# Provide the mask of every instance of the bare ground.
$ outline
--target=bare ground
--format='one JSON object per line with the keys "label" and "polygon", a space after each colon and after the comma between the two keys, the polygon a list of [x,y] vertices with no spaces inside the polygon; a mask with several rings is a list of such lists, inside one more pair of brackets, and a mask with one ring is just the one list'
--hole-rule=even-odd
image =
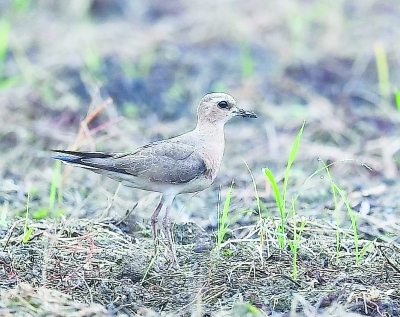
{"label": "bare ground", "polygon": [[[400,30],[399,9],[394,1],[334,2],[283,1],[276,4],[254,1],[192,2],[188,4],[176,2],[81,1],[29,3],[27,8],[4,1],[0,2],[3,19],[10,27],[7,51],[1,67],[0,188],[0,314],[6,316],[121,316],[125,315],[242,316],[270,315],[279,316],[351,316],[357,314],[372,316],[400,316],[400,251],[399,113],[396,109],[394,93],[399,86],[399,54],[395,44]],[[63,180],[53,180],[59,168],[50,158],[52,148],[76,148],[90,150],[126,151],[156,139],[173,136],[193,128],[196,103],[204,93],[219,90],[233,94],[242,108],[256,111],[259,115],[257,122],[235,121],[226,126],[227,147],[223,164],[217,180],[211,188],[195,195],[181,195],[174,204],[175,236],[181,270],[172,269],[163,243],[156,259],[149,231],[148,217],[156,203],[157,195],[120,187],[112,181],[79,169],[63,170]],[[291,171],[287,201],[295,200],[296,215],[289,215],[286,239],[290,242],[298,233],[297,277],[293,271],[295,255],[288,247],[281,249],[277,241],[278,210],[269,183],[260,168],[270,167],[281,186],[288,156],[295,137],[304,120],[306,124],[297,157]],[[233,217],[249,209],[232,223],[229,239],[220,252],[215,245],[218,207],[226,197],[232,178],[235,182],[230,209]],[[387,56],[389,82],[376,72],[376,53]],[[62,184],[62,195],[53,202],[51,181]],[[332,183],[343,189],[346,199],[332,195]],[[122,217],[137,201],[139,206],[127,217]],[[243,160],[247,163],[254,176],[257,195],[250,175]],[[357,227],[357,234],[352,226],[348,205]],[[330,163],[329,175],[322,166]],[[306,227],[299,231],[302,220]],[[260,229],[264,240],[260,245]]]}

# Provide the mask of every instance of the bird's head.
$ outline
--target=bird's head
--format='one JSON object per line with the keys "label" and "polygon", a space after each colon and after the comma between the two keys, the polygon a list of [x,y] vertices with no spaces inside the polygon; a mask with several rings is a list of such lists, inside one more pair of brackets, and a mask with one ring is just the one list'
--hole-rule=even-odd
{"label": "bird's head", "polygon": [[246,111],[237,107],[235,99],[231,95],[224,93],[209,93],[201,99],[197,109],[198,119],[199,123],[205,122],[209,122],[215,124],[221,124],[223,125],[232,118],[236,116],[255,118],[257,117],[255,113],[250,111]]}

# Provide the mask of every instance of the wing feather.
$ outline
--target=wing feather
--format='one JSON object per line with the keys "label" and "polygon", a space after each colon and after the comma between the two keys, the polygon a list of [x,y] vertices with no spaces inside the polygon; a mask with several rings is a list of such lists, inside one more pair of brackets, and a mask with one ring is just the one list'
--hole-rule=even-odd
{"label": "wing feather", "polygon": [[61,154],[53,157],[70,164],[90,169],[100,174],[102,170],[117,173],[135,176],[153,182],[159,182],[173,184],[178,184],[187,183],[206,173],[207,169],[206,165],[203,159],[196,151],[195,147],[181,142],[174,142],[168,141],[158,141],[149,144],[129,153],[111,153],[89,152],[61,151],[55,151]]}

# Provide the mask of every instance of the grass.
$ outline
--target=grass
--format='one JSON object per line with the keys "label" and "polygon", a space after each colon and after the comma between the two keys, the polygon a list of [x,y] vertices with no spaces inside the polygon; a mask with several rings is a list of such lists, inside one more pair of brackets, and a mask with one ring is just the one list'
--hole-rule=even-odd
{"label": "grass", "polygon": [[395,94],[395,102],[398,112],[400,112],[400,90],[396,89]]}
{"label": "grass", "polygon": [[212,84],[212,88],[211,90],[215,92],[219,92],[226,91],[227,89],[227,85],[222,81],[217,81]]}
{"label": "grass", "polygon": [[[0,90],[9,88],[18,84],[21,80],[21,75],[9,75],[4,72],[7,55],[10,49],[9,46],[9,41],[10,35],[11,25],[10,21],[3,17],[0,21]],[[14,58],[16,58],[17,54],[14,54]]]}
{"label": "grass", "polygon": [[136,63],[130,59],[121,59],[120,64],[121,68],[125,76],[131,79],[138,78],[143,78],[148,77],[152,67],[154,65],[156,58],[156,53],[155,48],[150,48],[144,52],[140,55],[139,59]]}
{"label": "grass", "polygon": [[338,195],[341,197],[347,209],[348,215],[349,215],[354,236],[354,241],[356,261],[357,263],[359,260],[359,251],[358,253],[359,248],[357,226],[357,216],[352,209],[348,200],[344,192],[334,181],[330,172],[329,167],[333,165],[327,165],[320,159],[319,161],[323,163],[323,168],[326,172],[328,179],[330,183],[332,195],[333,195],[335,210],[337,224],[336,237],[336,261],[339,262],[340,247],[341,243],[340,232],[341,232],[340,228],[339,217],[339,208]]}
{"label": "grass", "polygon": [[62,189],[58,186],[61,178],[61,165],[62,165],[61,161],[56,161],[54,165],[53,174],[52,173],[53,176],[51,181],[51,185],[49,195],[49,208],[51,209],[55,206],[56,200],[57,198],[58,203],[61,204],[63,200]]}
{"label": "grass", "polygon": [[360,249],[358,230],[357,221],[359,215],[352,209],[349,201],[343,189],[342,189],[335,183],[329,170],[329,166],[325,164],[321,159],[320,161],[322,162],[324,170],[325,170],[331,185],[331,189],[334,200],[337,223],[337,231],[336,248],[336,261],[339,262],[340,247],[341,245],[340,240],[340,233],[341,231],[339,225],[339,206],[337,198],[339,194],[346,208],[349,218],[351,222],[351,226],[353,233],[353,239],[355,258],[355,262],[359,263],[361,259],[365,254],[368,249],[374,241],[371,241],[364,246],[364,247]]}
{"label": "grass", "polygon": [[[291,260],[285,256],[281,257],[275,246],[272,251],[275,256],[269,259],[267,269],[260,269],[252,248],[239,246],[233,257],[220,257],[216,265],[209,265],[214,260],[212,252],[195,253],[190,251],[191,246],[178,246],[183,264],[179,272],[167,268],[148,274],[147,269],[153,253],[153,245],[151,239],[141,239],[139,243],[133,241],[104,225],[87,219],[77,219],[69,221],[67,228],[59,223],[51,222],[46,229],[38,227],[34,239],[30,239],[28,245],[9,243],[8,248],[12,248],[14,254],[13,265],[28,283],[37,283],[38,276],[30,273],[45,263],[46,288],[51,289],[67,288],[71,281],[77,282],[82,276],[75,273],[84,272],[85,278],[106,281],[107,288],[103,291],[94,283],[86,283],[84,287],[71,289],[69,295],[73,298],[82,298],[89,302],[87,294],[91,293],[95,302],[105,303],[109,298],[111,288],[122,300],[122,304],[129,308],[129,312],[135,313],[131,297],[123,297],[127,290],[121,286],[128,283],[130,294],[135,294],[135,302],[140,301],[142,306],[157,309],[159,303],[166,299],[170,300],[171,306],[168,310],[180,314],[186,307],[193,308],[195,293],[201,296],[202,303],[207,303],[208,312],[224,308],[231,309],[233,302],[252,304],[241,314],[254,313],[264,298],[272,298],[274,310],[287,310],[292,300],[293,281],[282,276],[291,269]],[[395,290],[398,286],[395,275],[387,281],[376,275],[384,265],[378,256],[373,260],[363,260],[363,265],[353,266],[350,253],[344,253],[339,266],[332,266],[320,272],[325,281],[310,290],[312,280],[308,274],[299,275],[300,280],[295,293],[306,297],[315,303],[323,296],[337,292],[338,276],[345,272],[347,278],[339,296],[350,299],[349,303],[354,303],[350,298],[354,292],[360,292],[360,287],[367,290],[371,280],[377,279],[382,282],[376,285],[378,289]],[[308,244],[310,254],[319,255],[326,252],[325,244],[317,242]],[[385,303],[396,300],[394,291],[393,295],[384,293],[381,299]],[[321,228],[308,223],[309,233],[315,237]],[[171,291],[188,293],[193,296],[185,298],[171,296]],[[334,234],[328,233],[325,241],[329,244],[335,241]],[[28,248],[35,251],[27,263],[26,255]],[[19,232],[23,224],[19,221],[14,231]],[[317,263],[308,268],[307,272],[321,265]],[[236,294],[240,294],[223,299],[224,294]],[[44,232],[52,232],[50,244],[48,235]],[[351,278],[359,283],[346,283]],[[41,299],[47,304],[47,296]],[[54,302],[46,305],[53,308]],[[393,271],[388,268],[389,274]],[[13,288],[7,285],[6,289]]]}
{"label": "grass", "polygon": [[[250,210],[245,210],[237,213],[230,217],[230,207],[233,191],[234,181],[233,179],[227,194],[226,199],[225,197],[224,204],[222,210],[218,210],[218,226],[216,246],[218,251],[221,251],[223,245],[226,238],[227,233],[234,222],[238,219],[243,215],[252,211]],[[230,255],[228,249],[224,254],[226,255]]]}
{"label": "grass", "polygon": [[23,241],[23,243],[27,243],[29,240],[33,231],[33,227],[29,226],[29,211],[30,195],[30,191],[28,191],[27,196],[26,210],[24,226]]}
{"label": "grass", "polygon": [[100,71],[100,67],[102,62],[101,56],[97,49],[92,46],[87,48],[84,55],[84,59],[86,67],[93,78],[100,79],[101,77]]}
{"label": "grass", "polygon": [[255,63],[252,54],[250,46],[248,43],[244,43],[240,46],[241,66],[242,74],[242,78],[245,79],[251,78],[254,73],[254,65]]}
{"label": "grass", "polygon": [[271,184],[276,202],[279,209],[280,219],[280,223],[278,226],[276,233],[279,243],[280,247],[283,248],[286,246],[286,229],[285,229],[287,218],[288,213],[286,209],[286,204],[288,184],[289,184],[290,172],[297,155],[300,142],[304,129],[305,122],[304,121],[296,137],[291,149],[287,163],[285,171],[284,180],[282,191],[280,189],[271,170],[267,168],[264,168],[263,171],[266,177],[267,177]]}
{"label": "grass", "polygon": [[283,248],[285,245],[285,234],[284,236],[285,231],[286,217],[286,212],[284,208],[283,197],[273,174],[271,170],[267,168],[263,170],[271,185],[274,195],[275,200],[279,210],[280,219],[281,219],[280,223],[277,229],[276,233],[280,247]]}
{"label": "grass", "polygon": [[0,77],[3,77],[3,72],[5,61],[6,56],[8,49],[8,43],[10,31],[10,25],[9,21],[5,19],[1,19],[0,22]]}
{"label": "grass", "polygon": [[295,204],[292,204],[293,218],[293,226],[294,224],[293,231],[293,239],[287,242],[293,255],[292,262],[292,277],[297,280],[298,276],[297,262],[298,260],[298,252],[300,245],[300,237],[306,225],[307,221],[304,219],[301,220],[300,225],[301,226],[297,227],[296,216],[295,218],[296,213]]}
{"label": "grass", "polygon": [[185,90],[182,84],[176,82],[167,90],[166,95],[166,101],[170,103],[172,103],[176,100],[180,98],[185,94]]}
{"label": "grass", "polygon": [[358,161],[350,159],[332,163],[328,165],[320,159],[318,160],[323,164],[322,168],[317,170],[312,176],[318,174],[322,171],[325,171],[328,179],[330,183],[331,190],[334,202],[336,218],[336,261],[339,262],[339,258],[341,246],[341,236],[343,231],[340,227],[339,216],[340,205],[339,202],[338,197],[340,197],[345,207],[351,223],[351,229],[353,233],[353,242],[354,248],[355,262],[358,263],[365,254],[368,249],[374,241],[367,243],[364,247],[360,249],[358,229],[357,220],[359,215],[355,212],[351,206],[346,194],[344,190],[338,186],[336,182],[334,181],[329,169],[334,164],[347,162],[354,161],[367,168],[370,169],[368,166]]}
{"label": "grass", "polygon": [[[355,162],[360,165],[369,169],[371,168],[363,163],[359,161],[352,159],[346,159],[328,164],[326,164],[323,160],[319,158],[319,160],[323,166],[310,175],[307,179],[303,184],[303,187],[311,179],[317,175],[319,175],[323,172],[325,172],[329,181],[330,186],[334,204],[334,209],[336,216],[336,261],[339,262],[340,253],[342,236],[344,231],[340,226],[340,207],[341,205],[338,198],[340,197],[345,207],[350,220],[352,233],[353,233],[353,241],[354,249],[355,261],[357,264],[373,242],[369,243],[364,247],[360,249],[359,240],[357,221],[358,215],[353,209],[349,201],[345,192],[334,180],[330,172],[330,167],[336,164],[340,163],[344,163]],[[294,200],[297,200],[300,194],[297,194]],[[324,178],[323,174],[320,176]]]}
{"label": "grass", "polygon": [[287,192],[290,176],[290,172],[297,155],[302,135],[304,130],[305,123],[304,121],[295,139],[290,152],[285,171],[283,186],[281,191],[271,170],[267,168],[263,169],[265,175],[268,179],[272,187],[276,203],[279,209],[280,221],[275,233],[278,240],[279,245],[282,249],[288,244],[293,254],[293,259],[292,274],[293,278],[297,279],[297,260],[298,250],[300,243],[300,235],[306,223],[304,220],[301,222],[299,232],[297,231],[296,224],[296,210],[295,205],[297,197],[292,202],[291,207],[294,226],[294,232],[293,239],[287,242],[286,225],[289,212],[286,209]]}
{"label": "grass", "polygon": [[[183,262],[186,257],[191,260],[186,262],[182,269],[188,269],[182,272],[153,272],[141,286],[139,283],[131,282],[131,273],[120,276],[119,273],[129,268],[135,268],[136,263],[147,265],[149,257],[141,257],[148,250],[140,243],[130,243],[130,239],[118,231],[104,226],[89,226],[87,230],[93,232],[93,236],[96,238],[95,251],[96,262],[101,264],[97,266],[88,266],[85,254],[89,247],[81,244],[82,229],[85,222],[81,219],[74,224],[67,227],[61,223],[49,222],[49,228],[38,232],[51,233],[50,241],[47,234],[36,235],[38,228],[35,227],[35,238],[31,237],[27,245],[21,245],[21,243],[10,243],[6,251],[13,255],[11,263],[23,281],[37,285],[40,283],[50,288],[68,290],[72,298],[80,302],[87,302],[87,295],[91,291],[86,284],[79,283],[83,278],[89,281],[102,281],[101,288],[98,283],[88,283],[95,295],[95,302],[103,303],[106,306],[110,301],[110,289],[112,290],[112,304],[115,303],[115,309],[121,309],[128,314],[136,314],[133,310],[137,307],[132,301],[131,295],[135,295],[135,302],[140,302],[144,308],[150,307],[160,312],[165,306],[163,303],[168,302],[167,307],[174,310],[182,310],[180,306],[186,299],[178,294],[193,294],[197,289],[181,291],[177,286],[203,286],[200,296],[204,304],[210,307],[211,305],[230,308],[232,303],[223,301],[231,294],[248,297],[254,296],[254,306],[260,307],[260,300],[267,298],[272,310],[279,302],[291,299],[293,293],[294,285],[288,287],[277,283],[282,283],[282,272],[290,272],[292,259],[296,259],[297,246],[301,252],[309,246],[312,260],[318,260],[318,255],[325,251],[323,248],[326,240],[318,250],[317,245],[321,240],[315,240],[317,243],[308,245],[303,244],[305,233],[309,234],[309,227],[311,224],[308,220],[303,231],[301,219],[294,222],[294,233],[297,236],[290,238],[288,245],[292,248],[293,257],[277,257],[284,253],[271,246],[271,252],[274,256],[266,260],[265,270],[259,270],[260,261],[257,259],[257,254],[247,247],[246,251],[251,251],[241,257],[223,258],[225,266],[219,264],[209,269],[208,253],[195,254],[182,246],[180,254]],[[120,40],[114,34],[122,34],[120,26],[126,24],[123,16],[120,19],[111,13],[112,21],[109,38],[113,40],[102,44],[104,48],[98,51],[113,54],[120,58],[130,60],[142,54],[141,50],[153,45],[155,47],[174,44],[178,38],[178,43],[185,43],[186,37],[191,43],[198,43],[197,46],[208,45],[218,41],[222,34],[224,41],[229,42],[232,31],[240,36],[247,36],[246,40],[251,45],[256,42],[269,50],[265,52],[279,55],[274,61],[278,64],[278,67],[287,78],[291,75],[285,72],[288,66],[299,65],[298,60],[292,58],[293,55],[301,60],[311,60],[310,75],[316,74],[312,67],[318,65],[318,69],[323,71],[323,63],[341,57],[362,61],[374,45],[369,45],[371,39],[379,38],[379,34],[374,32],[384,29],[389,20],[383,15],[391,12],[395,14],[395,10],[376,10],[379,3],[369,2],[368,3],[356,4],[349,9],[362,14],[342,14],[343,20],[335,20],[335,13],[342,9],[342,13],[348,13],[348,7],[341,2],[329,4],[326,1],[318,2],[318,4],[307,2],[302,4],[300,2],[286,2],[276,7],[276,10],[268,10],[274,6],[266,2],[259,8],[252,5],[245,8],[246,15],[237,15],[238,9],[243,9],[243,4],[231,2],[232,9],[225,12],[228,15],[224,21],[226,23],[234,21],[235,29],[224,27],[220,30],[202,21],[202,16],[215,23],[214,12],[210,12],[211,15],[203,14],[202,6],[196,6],[197,12],[190,10],[190,4],[184,6],[183,10],[178,14],[183,19],[179,19],[170,26],[167,24],[175,16],[168,13],[153,25],[149,19],[140,24],[141,11],[127,22],[138,27],[134,29],[139,41],[132,44],[132,41],[126,41],[122,35]],[[303,287],[299,287],[294,292],[302,294],[316,306],[321,303],[320,299],[325,299],[333,294],[339,297],[349,310],[362,307],[362,296],[359,301],[352,300],[361,288],[369,290],[370,281],[376,281],[374,286],[383,291],[382,296],[392,300],[392,305],[388,307],[397,307],[398,291],[397,275],[393,275],[390,267],[386,267],[385,262],[377,262],[383,259],[378,254],[372,261],[363,261],[361,257],[360,261],[363,265],[354,265],[353,248],[351,246],[354,231],[349,234],[339,228],[339,222],[337,224],[337,230],[330,233],[328,244],[331,245],[330,254],[335,251],[335,235],[337,234],[337,254],[339,255],[340,245],[350,242],[350,252],[340,252],[340,266],[329,266],[327,270],[322,269],[323,278],[327,282],[314,288],[306,283],[310,281],[309,276],[299,274],[299,282]],[[36,4],[32,1],[12,0],[12,4],[22,3],[23,5],[30,2],[33,9],[37,10],[28,13],[27,18],[36,18],[17,21],[23,25],[25,21],[33,27],[25,28],[23,36],[19,42],[21,31],[12,29],[13,38],[21,45],[20,53],[29,52],[29,57],[38,71],[44,69],[53,75],[53,66],[65,64],[68,66],[83,52],[73,49],[77,38],[70,35],[77,34],[84,43],[87,25],[83,25],[83,28],[76,28],[76,23],[70,29],[67,24],[78,20],[67,10],[61,10],[63,7],[53,4],[43,5],[43,2],[40,9],[48,7],[50,10],[44,15],[35,8]],[[59,146],[61,142],[66,143],[71,139],[67,136],[57,137],[59,132],[65,133],[60,127],[53,127],[56,133],[44,137],[42,133],[37,134],[30,138],[32,127],[42,127],[47,121],[55,122],[53,115],[46,111],[57,97],[55,94],[53,98],[50,92],[48,101],[37,100],[36,95],[41,95],[34,88],[24,91],[27,88],[19,89],[13,95],[20,97],[10,101],[4,95],[4,107],[12,110],[14,105],[18,107],[19,113],[15,112],[15,122],[22,128],[22,134],[26,131],[29,133],[27,137],[32,140],[28,144],[19,138],[17,146],[27,146],[21,149],[21,153],[34,153],[43,150],[43,146]],[[381,125],[375,129],[373,124],[369,127],[373,133],[368,128],[363,134],[362,125],[359,125],[363,121],[354,117],[355,130],[353,127],[344,127],[349,129],[339,131],[334,129],[330,131],[335,136],[343,133],[347,141],[338,145],[335,150],[341,150],[342,153],[355,153],[351,151],[356,150],[358,155],[370,158],[379,164],[384,162],[379,154],[386,149],[377,147],[375,150],[368,150],[370,147],[359,142],[360,139],[367,143],[376,139]],[[296,121],[280,122],[279,120],[289,111],[291,118],[296,118],[291,109],[287,107],[262,108],[266,102],[259,106],[266,118],[270,118],[269,111],[273,111],[273,123],[260,122],[260,133],[254,131],[254,143],[249,140],[249,152],[244,155],[251,156],[255,165],[262,164],[266,143],[262,138],[265,129],[275,125],[277,131],[286,131],[287,134],[293,127],[292,125]],[[269,85],[268,74],[260,74],[259,79],[252,81],[252,77],[245,87],[239,83],[236,87],[235,93],[242,95],[241,98],[268,99],[272,89],[274,101],[283,99],[283,104],[287,99],[281,95],[283,85],[293,91],[283,83]],[[323,185],[329,189],[329,185],[333,196],[335,209],[332,216],[344,214],[347,219],[346,206],[339,191],[332,184],[342,189],[342,194],[348,197],[347,184],[351,184],[352,179],[346,178],[346,175],[338,177],[334,169],[330,169],[332,180],[329,180],[324,169],[316,176],[315,181],[320,175],[324,175],[325,180]],[[58,294],[48,293],[45,296],[36,288],[29,293],[24,293],[36,298],[34,306],[28,305],[30,309],[58,308],[60,312],[65,311],[66,305],[57,305],[57,301],[62,297]],[[15,156],[14,162],[11,161],[9,171],[15,171],[15,178],[29,181],[35,174],[36,162],[40,162],[39,166],[43,166],[42,160],[33,160],[28,169],[15,168],[15,164],[28,166],[25,164],[27,156],[29,160],[33,157],[31,155]],[[300,199],[297,202],[291,198],[292,188],[288,188],[285,212],[288,213],[287,217],[298,216],[303,212]],[[0,209],[4,216],[15,208],[15,202],[18,203],[14,197],[19,198],[13,193],[2,197],[7,204],[2,204]],[[188,76],[187,81],[196,94],[196,90],[207,85],[207,78],[204,79],[200,76]],[[69,30],[73,33],[64,38],[63,45],[52,45],[43,48],[43,44],[49,43],[50,38],[60,38],[60,30],[62,34]],[[339,121],[346,124],[348,118],[341,118],[342,113],[340,100],[342,100],[340,90],[335,98],[329,99],[330,102],[339,101],[339,104],[335,105]],[[249,53],[244,50],[243,64],[239,62],[237,66],[243,74],[251,74],[251,60],[249,64],[245,54]],[[308,87],[308,81],[304,82],[302,77],[297,84],[317,94],[323,92],[320,89],[323,84],[329,85],[329,82],[320,83],[318,87]],[[308,119],[307,124],[312,124],[315,130],[329,129],[320,118]],[[396,197],[391,189],[374,198],[379,204]],[[373,303],[365,302],[365,311],[379,306],[379,309],[387,307],[386,302],[382,302],[381,298]],[[271,157],[268,159],[274,162],[269,166],[275,174],[271,166],[281,164],[284,170],[287,157]],[[282,24],[282,15],[284,16],[290,11],[294,20],[293,26],[288,30],[284,20]],[[57,206],[58,196],[49,191],[40,199],[45,201],[44,207],[48,207],[47,199],[51,200],[54,196],[55,206]],[[397,26],[395,22],[393,25],[393,32],[385,32],[385,43],[396,43],[392,41],[392,35],[396,34]],[[293,53],[293,46],[290,39],[285,38],[291,35],[296,38],[298,46],[301,46],[301,52]],[[395,64],[389,64],[390,75],[393,80],[398,77],[396,74],[395,58],[391,62]],[[229,206],[228,223],[233,211],[234,195],[240,188],[233,188],[233,196]],[[325,4],[329,7],[338,6],[340,8],[335,10],[325,10],[322,12],[314,7]],[[349,77],[339,77],[345,80],[338,83],[334,82],[335,87],[348,87]],[[30,101],[36,101],[44,112],[32,113],[32,103]],[[15,295],[9,298],[22,299],[21,302],[32,303],[28,296]],[[384,212],[379,213],[377,212],[373,216],[378,224],[381,219],[387,219]],[[253,271],[256,278],[245,272],[253,262],[257,270]],[[362,254],[364,246],[359,231],[355,232],[360,236],[357,242],[359,244],[359,254]],[[34,198],[31,191],[29,214],[31,216],[34,210]],[[262,30],[271,41],[262,41],[258,30]],[[41,26],[45,23],[54,23],[54,28],[37,28],[36,25]],[[330,29],[341,35],[336,42],[335,38],[330,37]],[[207,68],[207,58],[194,66]],[[93,38],[100,39],[101,33],[93,28]],[[312,201],[323,211],[324,203],[316,200]],[[386,282],[384,274],[377,274],[383,268],[390,278]],[[47,269],[48,279],[40,281],[40,271],[45,275]],[[334,72],[340,75],[347,74],[342,72],[340,67],[334,67]],[[357,212],[355,213],[354,221],[347,226],[359,223],[361,218],[357,218]],[[350,111],[354,105],[351,97],[346,105]],[[358,108],[363,110],[363,115],[372,115],[368,108]],[[233,274],[227,274],[235,264],[239,267]],[[66,57],[62,50],[69,47],[71,54]],[[324,229],[318,226],[314,233],[316,237]],[[291,186],[295,176],[293,169],[288,185]],[[352,73],[351,81],[359,79],[358,73]],[[385,130],[382,137],[393,136],[393,133]],[[189,36],[180,37],[182,30],[188,30]],[[44,188],[50,187],[48,180],[42,180]],[[295,314],[295,308],[302,309],[304,304],[294,305],[293,314]],[[249,16],[253,17],[256,24],[247,23]],[[381,175],[375,175],[372,181],[381,181]],[[37,263],[44,263],[43,266],[26,265],[37,261]],[[12,274],[12,270],[7,270],[6,263],[3,266],[5,273]],[[8,167],[2,169],[4,177],[8,174]],[[260,176],[259,171],[253,171],[257,181]],[[263,231],[260,231],[260,246],[264,236]],[[300,152],[293,168],[298,167]],[[282,182],[277,178],[279,188],[282,191]],[[153,32],[156,36],[150,38],[146,34]],[[13,237],[22,230],[17,229],[11,236]],[[347,44],[357,42],[357,48]],[[257,202],[259,212],[263,202]],[[291,144],[279,144],[283,147],[288,146],[288,151]],[[324,42],[321,37],[316,37],[321,30]],[[326,23],[317,23],[326,17]],[[268,229],[266,222],[271,220],[264,217],[266,228]],[[343,272],[347,280],[340,279]],[[46,85],[47,78],[39,83]],[[385,208],[384,202],[380,208],[383,212]],[[228,11],[234,12],[233,20]],[[274,76],[280,82],[280,74]],[[395,128],[398,127],[397,120],[393,123]],[[128,135],[127,139],[136,137],[135,135]],[[261,187],[258,188],[259,192],[264,197]],[[6,284],[7,276],[1,278]],[[104,22],[99,30],[104,31]],[[327,310],[332,307],[320,308],[320,310]],[[387,309],[382,314],[391,314]],[[396,217],[398,209],[392,211]],[[72,285],[82,285],[82,287],[70,287]],[[37,261],[45,256],[44,262]],[[218,88],[214,90],[225,90],[228,88]],[[26,108],[23,108],[24,102],[20,102],[26,100]],[[204,272],[211,272],[203,278]],[[225,75],[222,71],[220,78],[224,78]],[[241,16],[245,16],[247,20],[241,20]],[[119,31],[113,33],[114,26]],[[400,102],[396,103],[400,112]],[[357,138],[361,130],[362,138]],[[92,275],[100,272],[99,277]],[[361,80],[361,92],[364,87]],[[14,287],[15,283],[5,287]],[[291,4],[294,3],[295,10],[289,10],[294,7]],[[242,24],[245,30],[239,29]],[[72,43],[64,42],[72,39]],[[300,243],[291,245],[298,240]],[[376,17],[382,20],[382,25]],[[4,122],[7,128],[9,122]],[[325,157],[331,157],[328,152]],[[20,222],[23,229],[23,219]],[[271,134],[267,139],[272,140]],[[365,26],[365,30],[358,27]],[[42,37],[48,41],[41,41]],[[306,54],[299,56],[303,51]],[[19,136],[20,129],[16,130]],[[30,251],[27,257],[27,248]],[[145,6],[143,12],[147,13]],[[266,239],[265,244],[271,240]],[[189,310],[185,307],[187,315]],[[31,36],[30,33],[38,33]],[[40,120],[36,114],[40,114]],[[363,184],[365,187],[371,184]],[[241,251],[234,255],[240,255]],[[345,316],[336,313],[337,316]],[[224,189],[227,194],[228,188]],[[306,108],[314,109],[312,106]],[[124,68],[125,73],[129,72]],[[121,20],[121,25],[117,24]],[[179,21],[184,21],[183,25]],[[140,39],[144,39],[142,44]],[[218,84],[223,87],[223,83]],[[22,203],[24,209],[25,202]],[[391,282],[391,286],[386,283]],[[150,304],[147,300],[152,300]],[[193,300],[191,297],[188,302]],[[110,47],[108,51],[105,48]],[[389,55],[389,46],[387,54]],[[397,96],[400,101],[400,95]],[[349,196],[348,199],[352,203]]]}
{"label": "grass", "polygon": [[[259,230],[258,232],[260,245],[259,243],[259,255],[262,263],[264,262],[263,259],[263,249],[264,243],[265,231],[266,231],[263,224],[263,215],[261,205],[262,204],[257,188],[256,182],[253,174],[250,168],[245,160],[243,159],[244,162],[249,173],[251,177],[254,190],[256,199],[257,206],[257,210],[259,218],[258,225],[259,223]],[[269,249],[267,249],[268,255],[270,254]]]}
{"label": "grass", "polygon": [[46,207],[36,209],[32,214],[32,219],[42,219],[46,218],[50,215],[57,218],[64,214],[64,209],[56,208],[58,209],[54,210],[56,205],[61,206],[63,201],[62,188],[59,186],[61,178],[61,167],[62,163],[60,161],[56,161],[54,164],[48,199],[48,206]]}
{"label": "grass", "polygon": [[13,6],[16,11],[22,11],[22,12],[27,10],[30,6],[31,2],[30,0],[12,0],[12,2]]}
{"label": "grass", "polygon": [[389,104],[391,87],[390,82],[389,68],[386,51],[384,45],[381,43],[377,43],[374,48],[376,64],[378,76],[378,80],[379,90],[382,100],[387,104]]}
{"label": "grass", "polygon": [[229,228],[230,223],[228,221],[228,216],[230,204],[232,196],[233,186],[234,186],[234,182],[233,179],[227,195],[225,199],[224,204],[222,211],[218,211],[218,222],[217,243],[217,250],[221,249],[222,242],[224,241],[224,238]]}
{"label": "grass", "polygon": [[8,45],[10,33],[10,27],[11,29],[10,23],[9,21],[3,18],[4,19],[0,19],[0,89],[4,89],[9,87],[17,83],[19,81],[18,80],[15,76],[7,77],[4,71],[6,60],[7,53],[9,48]]}
{"label": "grass", "polygon": [[[298,279],[297,266],[298,250],[300,246],[300,237],[306,225],[306,220],[302,219],[297,227],[297,217],[296,202],[300,194],[299,192],[292,200],[290,211],[287,208],[287,192],[290,176],[291,169],[297,155],[301,139],[304,129],[304,122],[296,137],[290,152],[286,168],[282,189],[281,190],[271,170],[267,168],[262,169],[264,173],[271,185],[276,203],[278,207],[280,220],[275,233],[280,248],[284,248],[288,245],[293,255],[293,259],[292,274],[293,278]],[[340,162],[347,162],[355,160],[345,160],[332,163],[328,165],[320,159],[318,160],[324,165],[310,175],[303,184],[303,186],[312,178],[320,173],[325,172],[329,181],[335,209],[336,219],[336,261],[339,262],[339,257],[341,246],[341,238],[343,230],[340,227],[339,218],[340,205],[339,196],[345,207],[350,220],[351,226],[354,249],[355,262],[359,263],[361,259],[375,241],[371,241],[362,248],[360,247],[358,229],[357,223],[358,215],[353,209],[346,195],[345,191],[336,184],[330,172],[331,166]],[[293,238],[287,241],[287,234],[286,225],[290,213],[293,223]],[[363,166],[369,168],[368,166],[358,161],[356,162]]]}

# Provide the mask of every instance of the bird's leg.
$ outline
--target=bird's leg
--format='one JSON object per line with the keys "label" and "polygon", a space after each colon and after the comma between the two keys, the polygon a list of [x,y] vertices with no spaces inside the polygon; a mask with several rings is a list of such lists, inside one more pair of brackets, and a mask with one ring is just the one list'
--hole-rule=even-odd
{"label": "bird's leg", "polygon": [[151,220],[152,232],[154,241],[155,253],[157,253],[157,230],[156,225],[158,221],[158,216],[162,208],[165,201],[164,197],[162,194],[159,202],[156,208],[152,214],[151,216]]}
{"label": "bird's leg", "polygon": [[175,269],[179,269],[179,266],[176,254],[176,251],[173,243],[171,230],[170,229],[171,225],[169,216],[169,212],[172,205],[173,200],[175,196],[176,195],[171,195],[166,198],[167,202],[165,205],[165,214],[163,218],[162,225],[165,234],[167,238],[168,244],[168,246],[170,250]]}

